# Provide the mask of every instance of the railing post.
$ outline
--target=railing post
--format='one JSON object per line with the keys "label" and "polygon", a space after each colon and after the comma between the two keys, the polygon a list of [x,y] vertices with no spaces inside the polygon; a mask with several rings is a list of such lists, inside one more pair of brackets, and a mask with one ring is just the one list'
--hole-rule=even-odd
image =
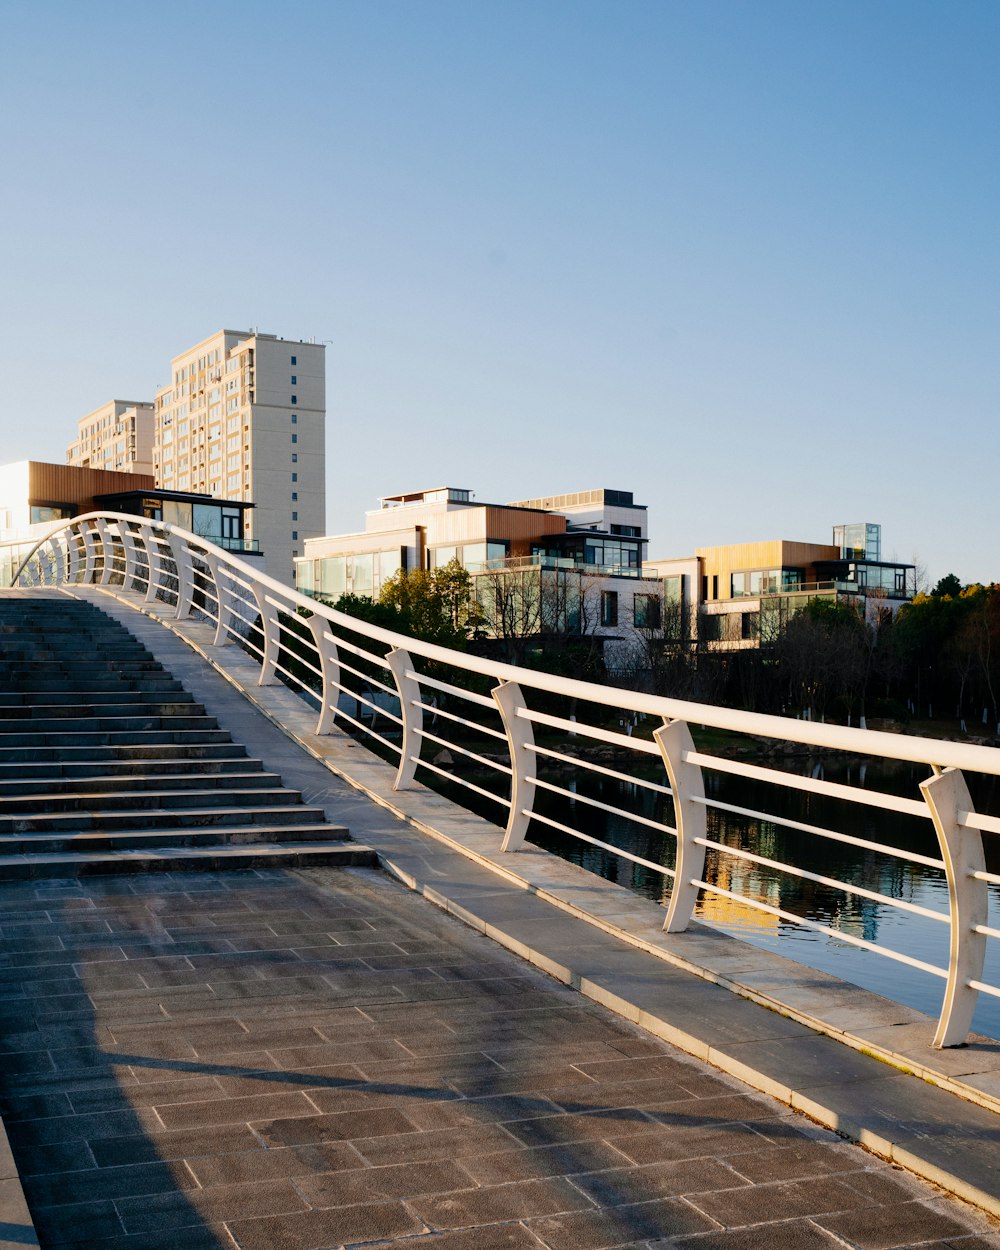
{"label": "railing post", "polygon": [[518,850],[524,843],[531,816],[535,791],[536,759],[532,724],[527,718],[518,716],[518,711],[527,707],[518,683],[504,682],[492,689],[491,693],[500,711],[507,737],[512,770],[509,818],[501,850],[505,852]]}
{"label": "railing post", "polygon": [[138,544],[129,522],[119,522],[119,528],[125,555],[125,567],[123,589],[127,591],[133,589],[133,582],[139,578]]}
{"label": "railing post", "polygon": [[93,584],[96,571],[96,547],[94,531],[90,523],[86,523],[81,532],[83,540],[85,553],[85,564],[83,580],[85,584]]}
{"label": "railing post", "polygon": [[986,872],[981,831],[959,825],[959,816],[974,810],[962,770],[950,768],[919,784],[928,805],[938,837],[947,876],[951,920],[948,976],[941,1013],[933,1044],[935,1048],[959,1046],[966,1042],[979,992],[969,984],[982,979],[987,937],[976,931],[976,926],[986,925],[988,918],[988,883],[973,877],[975,872]]}
{"label": "railing post", "polygon": [[189,616],[193,607],[194,580],[192,556],[186,545],[186,541],[179,536],[172,533],[167,536],[171,552],[174,559],[178,581],[176,613],[176,619],[183,619]]}
{"label": "railing post", "polygon": [[227,627],[231,613],[228,604],[229,587],[223,584],[225,569],[220,558],[212,552],[205,552],[202,557],[209,570],[216,595],[216,625],[212,646],[224,646],[232,641]]}
{"label": "railing post", "polygon": [[276,668],[280,646],[280,631],[277,619],[278,608],[274,606],[275,618],[270,618],[269,611],[274,605],[268,603],[263,589],[254,582],[252,589],[258,610],[260,614],[264,645],[261,670],[257,682],[258,686],[265,686],[279,684]]}
{"label": "railing post", "polygon": [[146,551],[148,579],[145,597],[145,602],[154,602],[157,596],[157,592],[163,577],[163,562],[159,536],[150,525],[141,525],[140,530],[140,535]]}
{"label": "railing post", "polygon": [[68,568],[67,573],[67,581],[72,584],[76,583],[79,575],[80,567],[80,535],[78,529],[71,528],[66,531],[67,553]]}
{"label": "railing post", "polygon": [[705,847],[696,840],[706,838],[707,822],[704,800],[704,782],[700,766],[685,761],[684,755],[695,748],[687,722],[673,721],[664,724],[652,733],[660,748],[673,796],[677,841],[674,881],[663,929],[667,932],[684,932],[690,923],[699,892],[698,882],[704,877]]}
{"label": "railing post", "polygon": [[313,614],[306,622],[312,634],[318,654],[322,676],[320,696],[321,705],[316,727],[314,731],[316,735],[324,735],[332,732],[340,691],[339,686],[341,673],[336,643],[324,637],[329,632],[330,622],[319,614]]}
{"label": "railing post", "polygon": [[111,557],[112,545],[108,523],[101,517],[97,517],[94,522],[95,529],[100,538],[102,551],[102,569],[99,582],[102,586],[110,584],[112,569],[112,561]]}
{"label": "railing post", "polygon": [[58,585],[65,583],[65,555],[63,546],[64,538],[63,533],[52,537],[49,542],[51,553],[51,564],[53,584]]}
{"label": "railing post", "polygon": [[412,783],[419,760],[423,722],[423,710],[419,703],[421,694],[419,682],[408,674],[413,667],[412,659],[407,651],[398,648],[389,652],[386,659],[394,678],[399,696],[403,727],[400,762],[392,790],[405,789]]}

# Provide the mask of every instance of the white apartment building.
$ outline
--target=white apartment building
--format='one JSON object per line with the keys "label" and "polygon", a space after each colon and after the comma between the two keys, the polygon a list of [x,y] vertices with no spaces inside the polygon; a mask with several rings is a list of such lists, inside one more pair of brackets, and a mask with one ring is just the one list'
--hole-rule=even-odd
{"label": "white apartment building", "polygon": [[155,409],[154,474],[163,490],[200,492],[221,498],[254,502],[255,507],[246,517],[245,539],[258,541],[270,575],[292,584],[295,558],[302,555],[305,539],[322,535],[325,525],[325,346],[248,331],[221,330],[171,360],[171,381],[156,392]]}
{"label": "white apartment building", "polygon": [[67,447],[66,460],[70,466],[132,473],[153,474],[154,405],[147,401],[128,401],[115,399],[105,404],[79,420],[77,438]]}

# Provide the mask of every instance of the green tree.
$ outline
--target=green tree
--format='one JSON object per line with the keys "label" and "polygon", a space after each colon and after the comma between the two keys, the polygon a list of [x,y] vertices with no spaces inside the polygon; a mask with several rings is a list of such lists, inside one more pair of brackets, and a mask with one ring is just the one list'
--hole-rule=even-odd
{"label": "green tree", "polygon": [[444,566],[433,570],[401,570],[382,586],[377,607],[391,609],[396,613],[397,624],[390,627],[432,643],[461,651],[478,626],[479,614],[472,593],[471,576],[456,558]]}
{"label": "green tree", "polygon": [[962,585],[959,578],[954,573],[950,573],[940,579],[931,592],[931,596],[939,598],[944,597],[957,598],[962,590]]}

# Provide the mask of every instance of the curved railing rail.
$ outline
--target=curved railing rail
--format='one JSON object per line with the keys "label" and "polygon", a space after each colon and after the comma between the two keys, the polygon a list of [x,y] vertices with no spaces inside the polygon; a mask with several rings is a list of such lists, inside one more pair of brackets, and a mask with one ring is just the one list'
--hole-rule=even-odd
{"label": "curved railing rail", "polygon": [[[365,623],[290,589],[217,546],[175,526],[107,511],[76,517],[50,532],[29,551],[12,578],[17,586],[91,583],[119,587],[167,603],[179,619],[195,614],[214,625],[214,645],[237,643],[259,661],[258,685],[285,682],[314,701],[318,714],[316,733],[325,735],[338,724],[396,764],[395,788],[412,785],[418,768],[476,796],[469,801],[495,810],[505,852],[519,850],[533,822],[661,875],[671,883],[663,928],[678,933],[689,925],[698,897],[715,895],[912,967],[945,983],[935,1046],[960,1046],[967,1037],[979,993],[1000,998],[1000,987],[983,981],[987,940],[1000,937],[989,921],[989,887],[1000,885],[1000,875],[987,871],[983,836],[1000,834],[1000,818],[975,811],[965,775],[1000,776],[1000,751],[993,748],[802,721],[649,695],[542,673],[451,650]],[[740,866],[778,873],[949,927],[949,955],[941,965],[799,915],[746,891],[731,890],[706,878],[707,851]],[[867,857],[940,872],[948,883],[947,912],[871,888],[862,873],[838,878],[811,871],[808,850],[798,863],[775,860],[752,846],[732,846],[709,836],[709,812],[750,819],[806,837],[849,846]],[[696,749],[690,725],[927,767],[928,775],[912,798],[833,782]],[[829,801],[842,815],[828,826],[790,818],[756,804],[725,802],[708,792],[705,776],[737,777],[771,793],[797,791]],[[931,822],[939,854],[926,855],[851,833],[859,806]],[[586,833],[579,815],[590,809],[649,828],[677,846],[672,864],[645,857]],[[619,782],[661,802],[668,798],[673,823],[579,793],[566,772]],[[564,800],[570,816],[560,821],[538,809],[540,792]],[[639,717],[654,719],[651,738],[631,731]],[[459,756],[477,781],[448,766],[446,753]]]}

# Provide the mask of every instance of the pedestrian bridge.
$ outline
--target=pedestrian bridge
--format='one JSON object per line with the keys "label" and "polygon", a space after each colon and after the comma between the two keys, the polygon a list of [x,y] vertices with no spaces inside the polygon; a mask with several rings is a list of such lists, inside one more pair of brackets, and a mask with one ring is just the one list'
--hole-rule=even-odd
{"label": "pedestrian bridge", "polygon": [[[994,1168],[995,1113],[1000,1109],[1000,1055],[993,1044],[968,1033],[978,996],[1000,994],[984,977],[986,947],[1000,932],[990,925],[990,896],[1000,877],[988,871],[984,841],[1000,831],[1000,819],[974,809],[966,778],[1000,774],[1000,754],[993,749],[750,714],[562,679],[446,650],[373,627],[293,592],[207,542],[168,525],[114,514],[95,514],[70,521],[12,562],[17,587],[84,597],[127,625],[190,688],[213,679],[215,695],[250,734],[280,731],[293,785],[301,768],[293,754],[347,784],[338,801],[353,832],[406,884],[544,970],[633,1022],[988,1209],[1000,1211]],[[937,1020],[718,933],[692,920],[697,898],[714,893],[781,920],[824,931],[823,925],[735,887],[753,874],[730,873],[725,886],[705,874],[706,852],[782,873],[938,923],[950,934],[948,960],[937,967],[908,953],[905,935],[896,950],[855,933],[826,930],[884,959],[916,968],[941,983],[942,1009]],[[910,797],[795,774],[696,747],[691,725],[876,759],[902,760],[925,767],[927,777]],[[586,829],[589,800],[572,785],[578,770],[602,775],[669,799],[673,821],[655,823],[674,849],[659,862],[597,839]],[[832,879],[812,870],[811,839],[831,840],[889,860],[919,859],[947,880],[949,909],[939,912],[871,888],[870,875]],[[543,825],[664,877],[666,908],[534,847],[525,835]],[[776,862],[756,849],[712,840],[708,814],[721,806],[755,821],[795,827],[800,860]],[[937,856],[918,855],[852,833],[865,809],[893,810],[926,822],[938,839]],[[823,825],[790,820],[761,802],[760,795],[792,789],[820,797],[842,817]],[[714,771],[747,780],[754,804],[719,804],[704,781]],[[427,782],[464,788],[490,821],[431,788]],[[977,1146],[975,1167],[953,1158],[963,1130]],[[559,820],[538,801],[540,793],[567,800]],[[624,807],[611,814],[651,826],[652,818]],[[442,751],[475,764],[468,772],[447,767]],[[309,802],[322,786],[313,776],[299,786]],[[640,716],[651,733],[626,731]],[[589,743],[609,749],[603,758],[583,749]],[[247,698],[264,716],[246,717]]]}

